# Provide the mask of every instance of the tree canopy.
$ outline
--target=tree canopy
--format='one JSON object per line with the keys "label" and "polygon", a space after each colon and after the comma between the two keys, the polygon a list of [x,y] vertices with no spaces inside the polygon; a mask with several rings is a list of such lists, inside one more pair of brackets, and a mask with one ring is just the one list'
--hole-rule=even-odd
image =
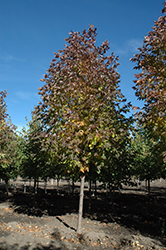
{"label": "tree canopy", "polygon": [[44,101],[39,103],[35,111],[37,115],[41,120],[47,131],[45,136],[58,146],[67,147],[76,160],[82,172],[88,171],[89,166],[88,164],[91,159],[91,153],[94,147],[109,147],[111,143],[117,146],[117,137],[118,133],[124,134],[127,129],[127,119],[122,115],[123,111],[128,112],[129,105],[120,106],[124,99],[119,88],[119,84],[120,76],[116,69],[118,65],[117,59],[112,52],[111,56],[106,56],[109,46],[108,41],[104,42],[101,46],[95,47],[96,35],[96,30],[91,25],[88,31],[84,30],[81,35],[79,32],[71,32],[69,38],[66,39],[67,44],[64,49],[55,54],[55,57],[52,61],[50,67],[42,80],[46,84],[39,89],[39,93]]}
{"label": "tree canopy", "polygon": [[51,141],[51,142],[58,154],[60,161],[67,162],[68,171],[79,171],[81,176],[88,172],[91,168],[100,170],[104,164],[106,151],[114,150],[114,157],[119,157],[119,153],[122,147],[123,139],[129,137],[129,128],[131,124],[131,118],[126,118],[125,114],[130,110],[130,104],[126,104],[126,100],[119,89],[120,76],[117,71],[118,61],[118,57],[115,57],[113,53],[111,55],[107,55],[109,48],[109,44],[107,40],[100,46],[95,45],[97,33],[95,28],[90,25],[88,31],[84,30],[81,35],[79,32],[70,32],[70,36],[65,39],[67,43],[64,49],[54,53],[54,57],[47,72],[41,81],[46,84],[38,90],[42,100],[36,108],[34,113],[41,121],[43,128],[43,132],[40,132],[38,136],[45,142]]}
{"label": "tree canopy", "polygon": [[1,91],[0,94],[0,177],[6,181],[6,182],[11,178],[15,176],[16,174],[17,162],[16,164],[17,158],[17,153],[16,148],[17,140],[17,136],[15,133],[16,126],[14,126],[11,122],[9,115],[7,113],[7,106],[5,100],[5,99],[7,95],[7,91]]}
{"label": "tree canopy", "polygon": [[131,60],[136,63],[135,69],[139,69],[140,73],[136,74],[136,77],[134,89],[136,95],[139,100],[144,100],[144,105],[143,109],[140,114],[143,124],[152,129],[152,135],[160,144],[161,149],[166,162],[166,14],[166,3],[164,3],[163,16],[159,17],[158,21],[154,22],[154,26],[152,29],[144,39],[142,48],[139,48],[140,53],[135,55]]}

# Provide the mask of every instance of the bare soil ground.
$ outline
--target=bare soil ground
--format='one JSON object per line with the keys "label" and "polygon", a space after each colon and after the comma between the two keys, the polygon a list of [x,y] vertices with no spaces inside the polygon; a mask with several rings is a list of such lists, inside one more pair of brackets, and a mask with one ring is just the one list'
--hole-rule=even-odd
{"label": "bare soil ground", "polygon": [[89,201],[87,195],[87,191],[85,188],[84,213],[82,224],[82,234],[78,236],[76,232],[77,224],[77,216],[79,195],[77,192],[73,195],[66,193],[63,188],[58,195],[55,190],[50,189],[46,195],[43,189],[39,190],[39,193],[35,195],[29,192],[25,193],[19,188],[16,192],[12,192],[9,196],[5,196],[1,190],[0,195],[0,249],[3,250],[28,250],[35,249],[46,250],[50,249],[67,250],[79,250],[120,249],[141,249],[145,250],[154,249],[162,250],[166,249],[166,181],[156,181],[151,183],[151,198],[148,199],[144,184],[141,190],[136,187],[128,187],[124,186],[120,195],[117,190],[111,198],[99,189],[96,197],[92,197],[90,210]]}

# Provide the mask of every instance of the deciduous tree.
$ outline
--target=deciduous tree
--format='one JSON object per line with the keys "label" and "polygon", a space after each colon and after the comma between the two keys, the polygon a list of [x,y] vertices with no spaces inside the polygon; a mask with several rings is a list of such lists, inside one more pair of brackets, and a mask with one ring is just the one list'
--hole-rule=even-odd
{"label": "deciduous tree", "polygon": [[142,48],[139,48],[140,53],[135,55],[131,60],[136,63],[135,69],[139,69],[140,73],[136,74],[135,86],[134,87],[135,93],[138,99],[144,101],[144,105],[143,110],[138,114],[141,116],[143,124],[152,129],[152,136],[157,140],[160,145],[161,153],[162,151],[164,158],[165,163],[166,161],[166,14],[166,3],[164,3],[163,16],[160,16],[158,20],[154,24],[153,28],[144,39]]}
{"label": "deciduous tree", "polygon": [[24,178],[26,177],[35,179],[34,180],[34,190],[36,186],[36,183],[39,177],[45,179],[49,177],[50,171],[47,151],[42,148],[42,140],[41,138],[39,139],[35,137],[35,134],[41,130],[41,125],[39,120],[38,122],[36,118],[33,114],[32,119],[32,120],[27,123],[28,129],[24,129],[21,138],[20,136],[22,148],[22,161],[20,169],[20,173]]}
{"label": "deciduous tree", "polygon": [[[109,150],[111,146],[116,152],[116,148],[120,147],[119,142],[119,137],[123,137],[128,133],[129,121],[122,112],[127,113],[130,105],[125,103],[125,100],[119,88],[120,76],[117,71],[118,59],[114,54],[106,55],[109,48],[109,44],[107,40],[100,46],[95,45],[97,33],[94,27],[90,26],[88,31],[84,30],[81,35],[79,32],[71,32],[69,37],[65,39],[67,43],[63,50],[59,50],[58,53],[54,53],[54,57],[47,72],[42,80],[46,84],[38,90],[42,100],[36,108],[35,113],[42,122],[45,132],[45,138],[47,138],[51,141],[58,153],[59,159],[63,158],[70,162],[68,171],[79,171],[81,180],[84,183],[85,174],[89,170],[92,165],[99,168],[105,165],[97,164],[102,161],[103,150]],[[82,209],[80,206],[79,213],[79,220],[77,232],[81,233],[81,217]],[[80,198],[80,203],[82,206],[83,192],[81,189]],[[81,187],[83,187],[83,183],[81,183]]]}
{"label": "deciduous tree", "polygon": [[165,170],[163,173],[163,166],[162,162],[159,158],[158,156],[159,152],[158,143],[153,140],[149,135],[150,131],[142,126],[138,126],[132,138],[131,148],[133,156],[133,160],[132,164],[133,172],[134,176],[138,177],[141,181],[146,180],[148,181],[148,193],[150,197],[150,181],[160,178],[165,176]]}
{"label": "deciduous tree", "polygon": [[16,149],[17,147],[17,136],[15,132],[16,128],[11,122],[9,115],[7,113],[7,106],[5,100],[5,99],[7,95],[7,91],[1,91],[0,94],[0,177],[6,181],[6,185],[10,178],[13,178],[18,173],[17,170],[18,164],[17,166],[18,153]]}

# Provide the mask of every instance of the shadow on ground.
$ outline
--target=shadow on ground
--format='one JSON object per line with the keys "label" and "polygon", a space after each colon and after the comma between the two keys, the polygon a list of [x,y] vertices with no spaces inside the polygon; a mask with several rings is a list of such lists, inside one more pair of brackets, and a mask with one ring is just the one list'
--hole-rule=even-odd
{"label": "shadow on ground", "polygon": [[[68,250],[68,248],[62,243],[60,247],[56,247],[54,244],[50,244],[47,246],[42,246],[41,244],[37,244],[33,249],[38,250],[52,250],[50,249],[55,250]],[[18,244],[11,245],[11,246],[5,243],[3,244],[4,243],[0,244],[0,249],[3,250],[16,250],[20,249]],[[28,250],[32,247],[31,246],[29,243],[28,245],[23,246],[22,245],[21,250]]]}
{"label": "shadow on ground", "polygon": [[[151,187],[151,197],[149,200],[145,192],[128,188],[123,190],[120,196],[118,191],[114,193],[113,197],[109,197],[104,193],[98,193],[96,197],[91,199],[91,210],[89,204],[88,193],[85,192],[84,207],[84,217],[103,222],[116,222],[124,226],[130,230],[138,230],[142,235],[147,236],[164,238],[166,235],[166,189],[161,187]],[[46,195],[43,190],[39,190],[39,193],[35,195],[32,193],[24,193],[18,190],[17,193],[13,193],[9,197],[5,197],[1,191],[0,199],[3,203],[6,199],[11,202],[15,212],[39,217],[44,215],[53,216],[59,216],[72,213],[78,213],[79,194],[69,195],[64,192],[58,195],[51,188]]]}

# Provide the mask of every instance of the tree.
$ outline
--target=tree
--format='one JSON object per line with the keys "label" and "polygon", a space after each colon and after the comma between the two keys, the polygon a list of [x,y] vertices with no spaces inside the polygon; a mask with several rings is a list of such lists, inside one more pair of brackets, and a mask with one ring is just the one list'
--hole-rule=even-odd
{"label": "tree", "polygon": [[146,180],[148,181],[148,194],[150,197],[150,181],[153,180],[157,179],[164,176],[166,174],[164,173],[163,172],[162,165],[163,165],[161,160],[159,160],[158,156],[159,152],[158,145],[149,135],[150,131],[142,126],[138,126],[133,134],[131,146],[131,150],[133,155],[133,161],[132,165],[133,171],[133,175],[139,178],[141,181]]}
{"label": "tree", "polygon": [[160,17],[154,24],[154,28],[153,26],[152,29],[144,39],[142,48],[139,48],[140,53],[135,55],[131,60],[136,63],[135,69],[142,71],[135,75],[136,79],[134,88],[136,96],[140,100],[144,100],[144,105],[143,109],[139,114],[142,118],[142,123],[152,130],[151,136],[157,140],[160,146],[160,150],[163,154],[164,160],[166,163],[166,14],[166,3],[164,3],[165,8],[163,10],[164,15]]}
{"label": "tree", "polygon": [[[51,141],[58,153],[59,159],[70,164],[67,164],[68,172],[79,172],[81,180],[82,189],[84,185],[85,174],[89,171],[91,166],[100,169],[104,164],[102,157],[104,150],[108,151],[111,147],[115,149],[119,147],[119,137],[124,137],[128,133],[129,121],[123,113],[128,113],[130,105],[125,103],[125,100],[119,88],[120,76],[116,70],[118,65],[117,59],[113,53],[109,56],[105,55],[109,49],[109,44],[107,40],[99,47],[95,46],[97,33],[94,27],[90,26],[88,31],[84,30],[81,35],[79,32],[71,32],[69,38],[65,38],[67,43],[64,49],[54,53],[55,56],[51,63],[47,73],[41,81],[45,82],[45,85],[39,89],[39,95],[41,95],[42,100],[36,108],[35,113],[42,123],[45,133],[45,138]],[[81,233],[81,224],[83,197],[83,191],[81,188],[80,195],[80,203],[78,225],[77,232]],[[44,133],[39,133],[43,137]]]}
{"label": "tree", "polygon": [[50,172],[50,167],[48,167],[48,155],[46,150],[42,150],[42,145],[41,138],[39,141],[39,139],[35,137],[36,132],[39,132],[41,129],[41,125],[39,120],[38,122],[36,118],[33,114],[32,116],[32,120],[27,123],[28,127],[26,131],[24,128],[22,136],[21,135],[20,139],[22,150],[22,161],[20,169],[21,176],[23,177],[34,178],[34,189],[35,191],[37,181],[39,177],[45,179],[49,176]]}
{"label": "tree", "polygon": [[7,95],[7,91],[1,91],[0,94],[0,177],[5,180],[5,181],[7,185],[8,180],[16,176],[18,172],[18,166],[17,162],[18,158],[17,145],[17,136],[15,132],[16,128],[11,122],[9,115],[7,113],[7,106],[5,100],[5,99]]}
{"label": "tree", "polygon": [[104,163],[105,167],[101,169],[100,180],[109,184],[110,185],[111,183],[112,188],[116,187],[116,188],[121,186],[122,182],[123,182],[127,183],[130,179],[131,175],[131,167],[132,159],[130,153],[130,138],[128,134],[126,139],[125,137],[121,138],[119,142],[120,147],[110,149],[105,156]]}

